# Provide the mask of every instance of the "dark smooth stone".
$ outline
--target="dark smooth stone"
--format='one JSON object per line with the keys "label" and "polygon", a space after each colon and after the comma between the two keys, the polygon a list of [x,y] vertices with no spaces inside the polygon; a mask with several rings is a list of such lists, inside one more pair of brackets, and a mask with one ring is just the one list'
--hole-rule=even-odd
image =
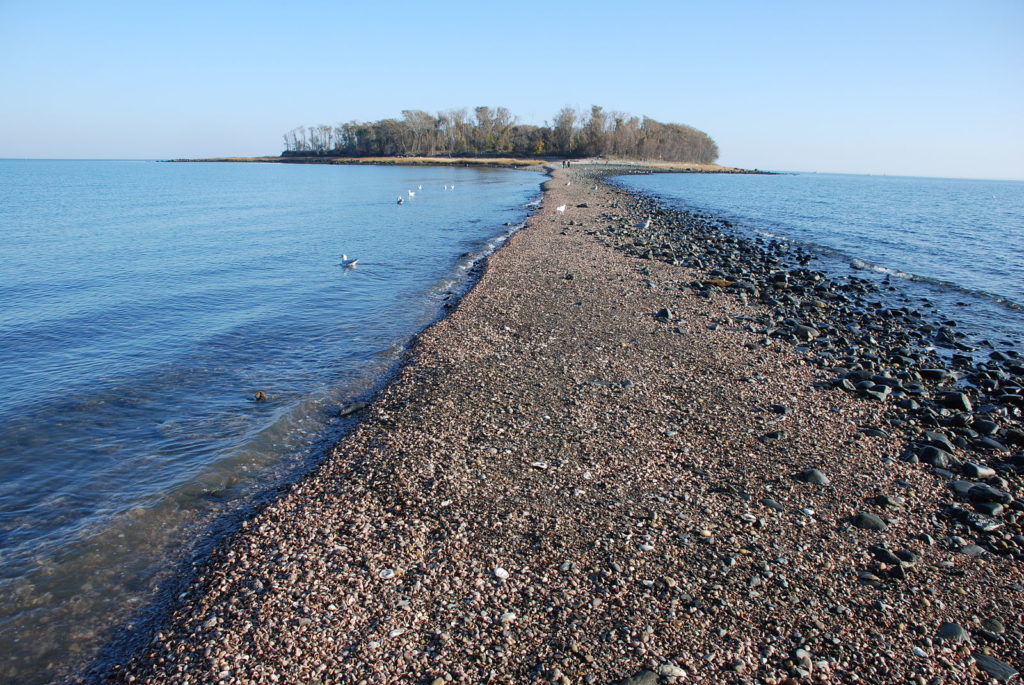
{"label": "dark smooth stone", "polygon": [[981,623],[982,627],[991,632],[997,634],[1001,634],[1005,632],[1005,625],[999,618],[993,617],[984,619]]}
{"label": "dark smooth stone", "polygon": [[968,498],[973,502],[995,502],[1003,504],[1008,504],[1012,501],[1012,497],[1008,493],[993,487],[986,484],[977,484],[968,491]]}
{"label": "dark smooth stone", "polygon": [[856,527],[867,530],[881,531],[887,529],[889,525],[876,515],[864,512],[860,512],[852,518],[851,523]]}
{"label": "dark smooth stone", "polygon": [[975,482],[964,480],[954,480],[947,485],[959,498],[968,499],[968,494],[972,488],[979,484]]}
{"label": "dark smooth stone", "polygon": [[939,468],[948,468],[952,455],[948,452],[932,445],[926,445],[918,451],[918,455],[921,461]]}
{"label": "dark smooth stone", "polygon": [[965,641],[969,638],[968,632],[960,624],[949,622],[941,625],[936,636],[938,639],[955,643],[961,643]]}
{"label": "dark smooth stone", "polygon": [[992,677],[1001,682],[1007,682],[1019,675],[1018,671],[1010,665],[998,660],[991,656],[977,651],[973,656],[978,667]]}
{"label": "dark smooth stone", "polygon": [[910,565],[916,564],[920,557],[916,552],[906,549],[900,549],[895,552],[895,556],[903,563]]}
{"label": "dark smooth stone", "polygon": [[797,480],[808,483],[822,485],[827,485],[830,483],[830,479],[820,470],[812,468],[807,468],[797,474],[796,475]]}
{"label": "dark smooth stone", "polygon": [[870,546],[869,550],[877,561],[887,564],[899,565],[901,561],[893,552],[884,547],[878,546]]}
{"label": "dark smooth stone", "polygon": [[995,470],[989,467],[970,462],[964,464],[962,471],[967,478],[985,479],[993,477],[996,475]]}
{"label": "dark smooth stone", "polygon": [[959,551],[963,554],[973,557],[988,555],[989,551],[984,548],[975,544],[969,544],[961,547]]}

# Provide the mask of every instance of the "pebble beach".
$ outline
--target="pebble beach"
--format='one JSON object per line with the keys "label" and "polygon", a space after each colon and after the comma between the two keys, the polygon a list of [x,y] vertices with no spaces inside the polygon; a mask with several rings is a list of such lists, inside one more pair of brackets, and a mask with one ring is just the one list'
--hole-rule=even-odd
{"label": "pebble beach", "polygon": [[200,568],[164,623],[134,655],[97,676],[99,681],[133,683],[775,683],[820,682],[919,683],[1018,682],[1024,662],[1024,433],[1021,429],[1021,359],[1012,351],[996,351],[981,361],[958,354],[943,360],[917,345],[919,335],[951,335],[908,312],[878,311],[861,283],[829,284],[777,246],[742,245],[703,218],[670,211],[604,181],[637,168],[584,164],[550,169],[541,208],[487,262],[479,281],[442,319],[420,335],[395,379],[366,406],[339,408],[362,419],[317,468],[243,523]]}

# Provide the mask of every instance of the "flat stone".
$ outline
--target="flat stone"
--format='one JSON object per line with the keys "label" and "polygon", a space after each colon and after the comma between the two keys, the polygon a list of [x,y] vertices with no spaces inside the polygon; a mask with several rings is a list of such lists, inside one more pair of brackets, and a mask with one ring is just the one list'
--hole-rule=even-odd
{"label": "flat stone", "polygon": [[969,412],[973,411],[973,406],[969,398],[965,393],[956,392],[945,393],[942,397],[942,401],[945,406],[958,411]]}
{"label": "flat stone", "polygon": [[970,462],[966,462],[963,467],[963,474],[969,478],[980,479],[985,479],[994,477],[996,474],[995,470],[989,467]]}
{"label": "flat stone", "polygon": [[936,431],[926,431],[923,435],[923,441],[951,453],[954,449],[954,446],[947,435],[944,433]]}
{"label": "flat stone", "polygon": [[869,549],[873,556],[880,562],[893,565],[900,564],[901,560],[891,551],[885,547],[877,546],[871,546]]}
{"label": "flat stone", "polygon": [[1004,662],[1000,661],[989,655],[979,652],[975,652],[973,657],[978,667],[992,677],[1001,682],[1007,682],[1020,674],[1017,670]]}
{"label": "flat stone", "polygon": [[959,623],[947,622],[940,626],[936,636],[938,639],[954,643],[961,643],[969,639],[969,634]]}
{"label": "flat stone", "polygon": [[853,517],[851,521],[854,526],[866,530],[882,531],[887,529],[888,525],[880,518],[876,515],[864,512],[860,512]]}
{"label": "flat stone", "polygon": [[796,475],[797,480],[808,483],[822,485],[827,485],[830,483],[830,479],[820,470],[812,468],[808,468],[803,470]]}
{"label": "flat stone", "polygon": [[952,458],[950,453],[933,445],[926,445],[918,451],[918,455],[921,461],[938,468],[948,468]]}
{"label": "flat stone", "polygon": [[798,325],[793,328],[793,335],[801,340],[808,341],[812,340],[820,335],[820,332],[815,327],[804,325]]}
{"label": "flat stone", "polygon": [[995,502],[1003,504],[1008,504],[1012,502],[1012,498],[1008,493],[993,487],[986,484],[977,484],[968,491],[968,498],[973,502]]}
{"label": "flat stone", "polygon": [[999,618],[993,617],[984,619],[981,623],[982,627],[991,632],[997,634],[1003,634],[1006,629],[1004,623]]}
{"label": "flat stone", "polygon": [[688,673],[683,669],[671,664],[661,664],[658,669],[658,674],[664,677],[670,678],[685,677]]}
{"label": "flat stone", "polygon": [[959,497],[966,499],[970,490],[979,484],[975,482],[966,480],[953,480],[947,486]]}
{"label": "flat stone", "polygon": [[904,564],[911,565],[916,564],[919,560],[920,556],[914,551],[906,549],[900,549],[895,552],[895,556]]}
{"label": "flat stone", "polygon": [[975,544],[969,544],[961,547],[959,551],[963,554],[973,557],[988,555],[988,551],[984,548]]}

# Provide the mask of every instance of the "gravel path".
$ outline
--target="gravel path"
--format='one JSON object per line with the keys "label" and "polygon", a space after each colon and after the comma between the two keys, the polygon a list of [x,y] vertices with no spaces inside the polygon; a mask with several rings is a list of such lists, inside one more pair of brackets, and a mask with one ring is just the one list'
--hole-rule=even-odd
{"label": "gravel path", "polygon": [[422,334],[409,363],[319,469],[257,515],[213,557],[149,648],[108,675],[119,682],[230,683],[552,683],[671,682],[970,682],[1011,675],[1023,660],[1024,570],[1013,556],[965,554],[939,513],[950,497],[926,466],[899,460],[902,441],[883,432],[871,438],[860,427],[883,425],[882,406],[821,385],[827,376],[787,343],[765,344],[740,318],[758,311],[721,292],[698,298],[686,285],[696,277],[688,268],[632,257],[603,243],[600,233],[638,201],[599,180],[604,168],[553,169],[541,210],[491,259],[484,275],[451,315]]}

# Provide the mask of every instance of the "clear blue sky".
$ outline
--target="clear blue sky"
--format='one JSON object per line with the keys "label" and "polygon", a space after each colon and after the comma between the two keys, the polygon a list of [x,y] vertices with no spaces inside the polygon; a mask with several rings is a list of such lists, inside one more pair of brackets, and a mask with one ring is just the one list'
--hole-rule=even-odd
{"label": "clear blue sky", "polygon": [[298,125],[398,117],[402,109],[440,110],[485,104],[506,106],[525,123],[543,123],[564,105],[589,109],[590,104],[698,127],[716,138],[725,164],[773,169],[1024,179],[1024,1],[769,2],[757,1],[672,2],[359,2],[296,0],[292,2],[111,2],[0,0],[0,157],[154,158],[278,154],[283,133]]}

